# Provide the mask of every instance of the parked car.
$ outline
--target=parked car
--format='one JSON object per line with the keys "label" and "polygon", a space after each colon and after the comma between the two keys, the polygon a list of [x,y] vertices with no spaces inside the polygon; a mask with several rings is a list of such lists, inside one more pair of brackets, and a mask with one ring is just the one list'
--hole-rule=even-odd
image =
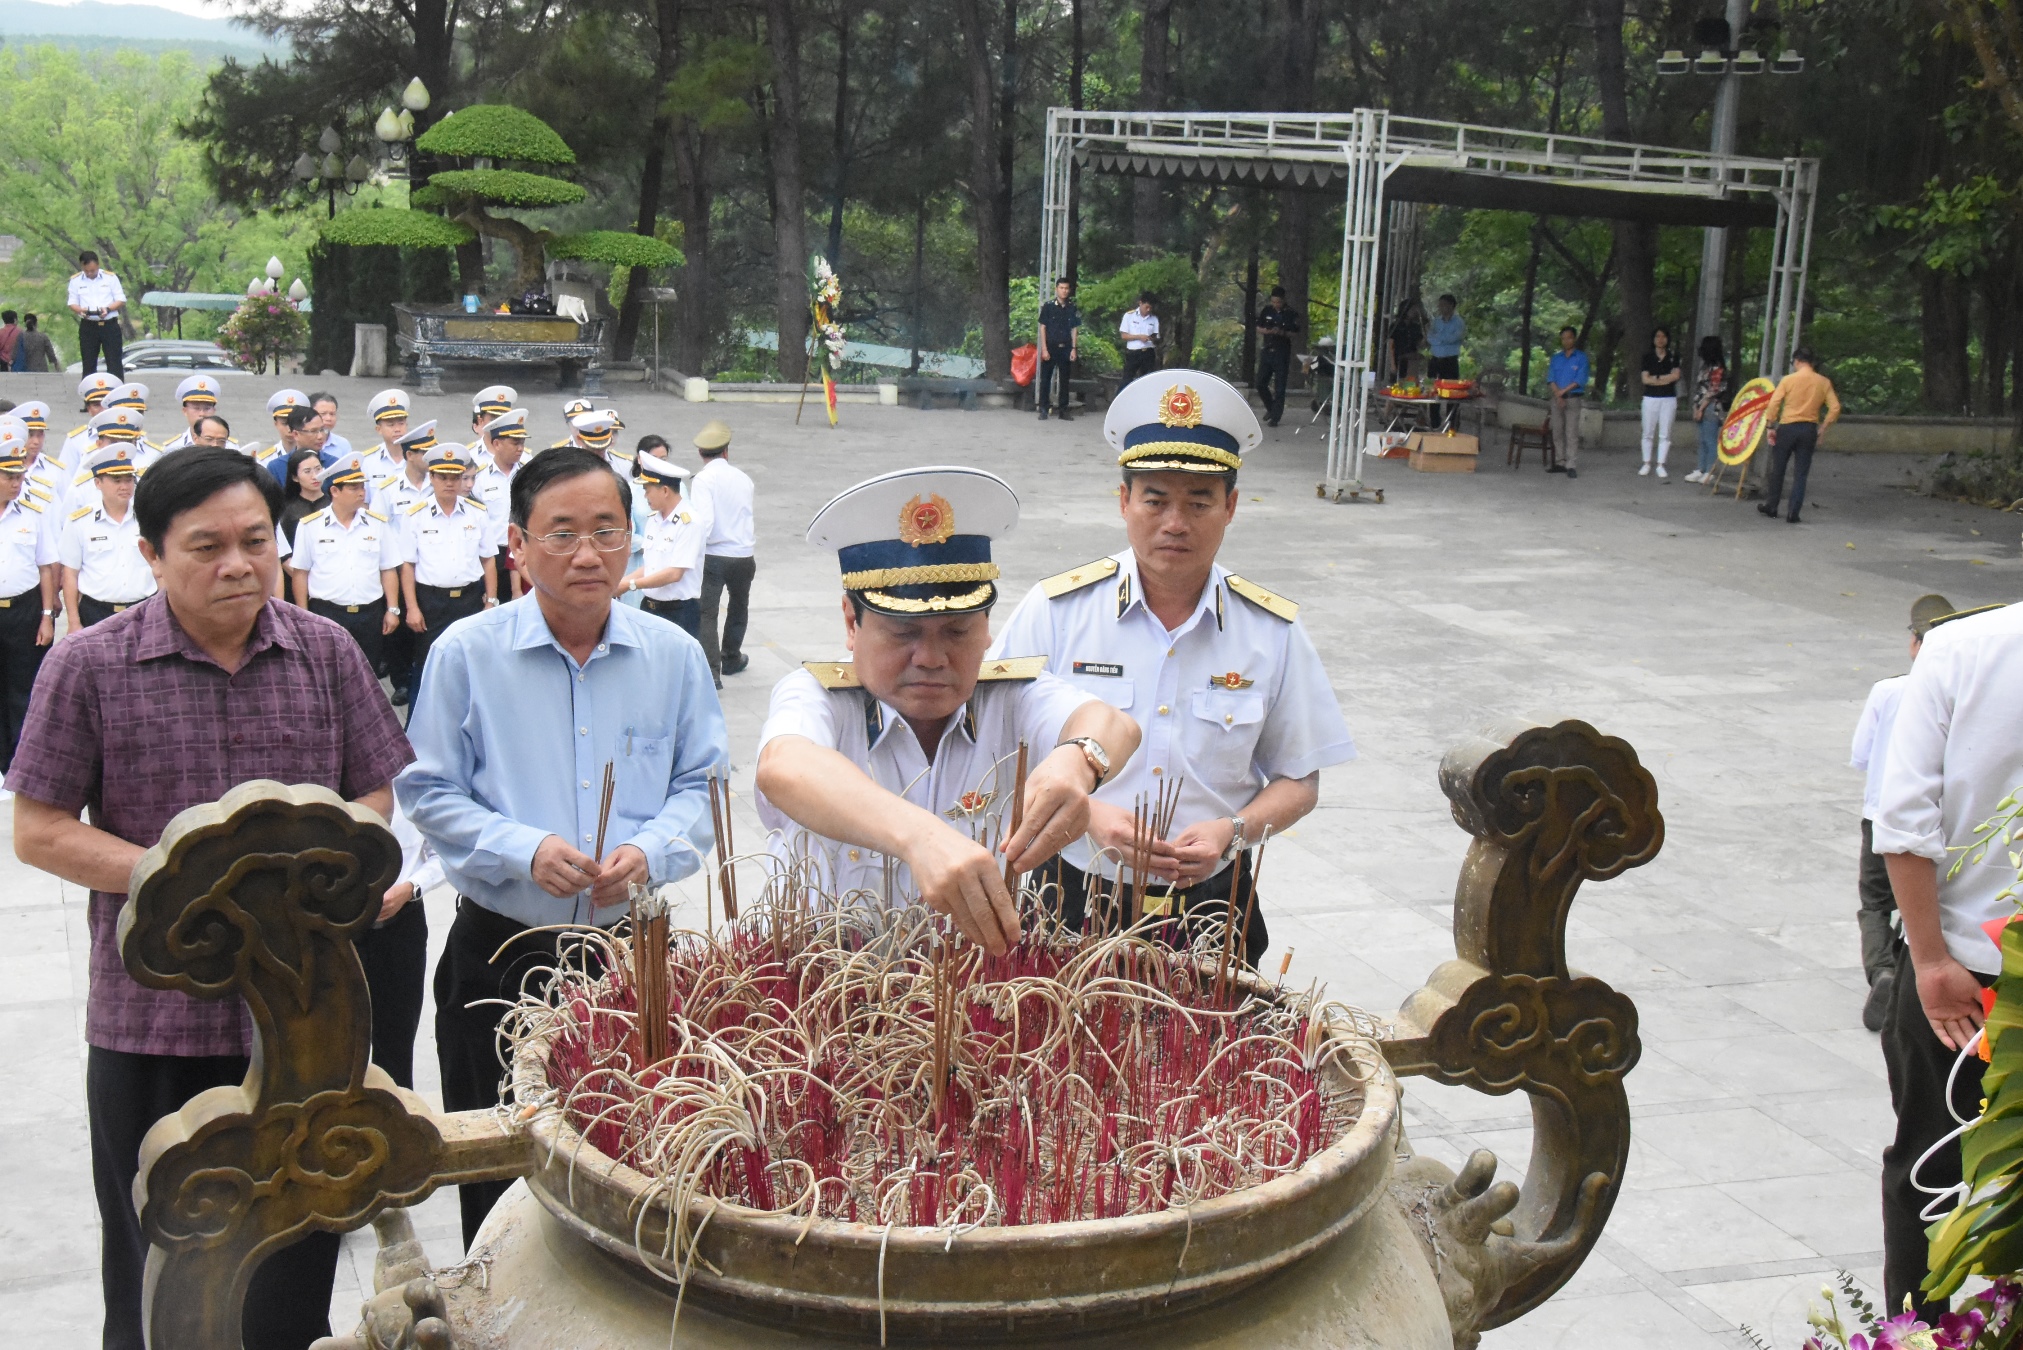
{"label": "parked car", "polygon": [[[214,342],[148,339],[135,342],[123,352],[123,364],[129,373],[150,370],[200,372],[220,375],[245,373],[222,347]],[[69,374],[82,375],[82,362],[73,362],[66,368]]]}

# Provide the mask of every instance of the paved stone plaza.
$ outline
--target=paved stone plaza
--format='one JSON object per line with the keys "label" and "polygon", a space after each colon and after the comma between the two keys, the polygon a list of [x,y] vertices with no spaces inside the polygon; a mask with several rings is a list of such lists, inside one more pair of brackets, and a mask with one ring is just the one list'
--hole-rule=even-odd
{"label": "paved stone plaza", "polygon": [[[1797,528],[1681,482],[1692,452],[1676,448],[1670,484],[1635,476],[1632,455],[1590,452],[1579,480],[1506,469],[1497,443],[1475,477],[1415,475],[1397,460],[1369,466],[1388,503],[1338,506],[1315,500],[1323,444],[1291,417],[1248,462],[1224,562],[1300,603],[1356,735],[1362,758],[1324,776],[1321,809],[1271,847],[1264,891],[1277,951],[1294,948],[1293,977],[1387,1013],[1451,950],[1450,901],[1465,842],[1435,781],[1444,750],[1499,720],[1580,718],[1632,743],[1658,782],[1668,841],[1656,862],[1579,896],[1569,929],[1572,963],[1633,995],[1642,1015],[1643,1059],[1627,1080],[1635,1114],[1631,1167],[1604,1238],[1575,1281],[1539,1312],[1484,1339],[1488,1347],[1741,1347],[1744,1322],[1782,1350],[1802,1341],[1806,1303],[1837,1267],[1879,1281],[1878,1159],[1892,1123],[1876,1037],[1862,1030],[1854,886],[1861,780],[1846,764],[1849,735],[1870,681],[1905,669],[1909,603],[1931,589],[1963,606],[2023,595],[2017,516],[1935,502],[1905,490],[1912,460],[1823,454]],[[749,671],[726,682],[736,785],[749,792],[752,750],[772,682],[803,659],[841,654],[835,562],[800,541],[805,521],[833,491],[873,472],[928,462],[976,464],[1009,478],[1025,503],[1020,532],[997,548],[1013,601],[1036,579],[1122,546],[1098,416],[1042,425],[1025,415],[846,407],[837,432],[787,406],[692,405],[619,384],[626,438],[657,431],[680,445],[711,415],[736,427],[735,460],[757,480],[760,536]],[[16,1142],[0,1163],[0,1321],[11,1344],[79,1348],[98,1343],[97,1237],[83,1108],[84,894],[13,862],[0,856],[0,1041],[13,1061],[0,1119]],[[1414,1147],[1452,1162],[1487,1146],[1515,1173],[1530,1148],[1525,1103],[1412,1081],[1406,1092]],[[371,1269],[370,1234],[352,1238],[334,1305],[348,1327]],[[438,1262],[458,1256],[455,1203],[445,1195],[422,1206],[418,1223]],[[242,433],[265,430],[259,409],[272,380],[227,379],[224,409]],[[560,394],[525,382],[536,445],[558,436]],[[346,433],[359,440],[372,382],[340,380]],[[76,406],[62,377],[15,377],[6,393],[26,387],[66,412]],[[452,431],[468,422],[466,391],[417,403]],[[157,435],[176,429],[170,379],[155,378]],[[418,1059],[425,1091],[435,1088],[430,1013]],[[441,891],[428,904],[438,942],[452,901]],[[756,818],[742,812],[740,842],[758,840]]]}

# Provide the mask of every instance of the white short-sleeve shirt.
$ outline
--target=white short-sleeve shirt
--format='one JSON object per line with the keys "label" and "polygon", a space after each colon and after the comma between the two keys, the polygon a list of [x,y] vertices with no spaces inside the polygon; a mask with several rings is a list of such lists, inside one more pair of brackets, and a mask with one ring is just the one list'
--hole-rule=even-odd
{"label": "white short-sleeve shirt", "polygon": [[1979,862],[1965,860],[1949,875],[1955,860],[1972,859],[1977,827],[1997,814],[2001,801],[2023,781],[2023,604],[1954,620],[1929,630],[1902,690],[1871,834],[1874,852],[1919,855],[1937,864],[1941,931],[1951,955],[1969,969],[1984,974],[1999,973],[2002,956],[1981,925],[2014,914],[2015,902],[2001,897],[2018,882],[2004,846],[1989,847]]}
{"label": "white short-sleeve shirt", "polygon": [[[1135,556],[1129,549],[1086,566],[1092,580],[1050,598],[1046,582],[1027,593],[992,647],[992,656],[1045,655],[1050,669],[1082,691],[1131,714],[1143,730],[1141,748],[1096,791],[1099,799],[1129,810],[1139,794],[1155,796],[1162,784],[1182,780],[1173,829],[1239,813],[1271,779],[1298,779],[1355,757],[1354,742],[1319,657],[1298,618],[1285,619],[1240,592],[1254,589],[1215,564],[1197,606],[1177,630],[1169,632],[1145,604]],[[1063,851],[1069,862],[1087,870],[1093,858],[1085,839]]]}
{"label": "white short-sleeve shirt", "polygon": [[126,297],[118,278],[111,272],[101,267],[96,277],[89,277],[82,271],[72,275],[68,284],[68,304],[82,309],[88,317],[104,314],[112,305],[125,303]]}
{"label": "white short-sleeve shirt", "polygon": [[[843,755],[881,786],[979,839],[1006,808],[1015,783],[1017,748],[1022,739],[1029,747],[1029,767],[1058,745],[1063,724],[1089,696],[1044,672],[1033,679],[982,679],[962,712],[952,719],[930,764],[909,725],[897,711],[858,687],[826,689],[809,667],[788,674],[774,688],[758,751],[782,736],[800,736]],[[903,903],[915,894],[909,869],[895,859],[888,891],[884,855],[807,833],[760,794],[755,802],[777,857],[812,857],[821,863],[823,884],[838,896],[862,889],[884,903]],[[847,663],[809,663],[829,671],[849,669]],[[985,660],[986,677],[995,662]]]}
{"label": "white short-sleeve shirt", "polygon": [[40,568],[57,562],[56,538],[47,525],[45,504],[29,496],[25,491],[0,511],[0,598],[10,598],[36,590],[40,583]]}
{"label": "white short-sleeve shirt", "polygon": [[667,585],[647,589],[642,594],[656,601],[671,601],[696,598],[700,596],[705,548],[710,528],[710,517],[706,509],[683,500],[670,517],[650,510],[644,514],[642,533],[642,569],[649,573],[672,567],[687,569],[679,579]]}
{"label": "white short-sleeve shirt", "polygon": [[416,584],[444,588],[459,588],[476,584],[483,579],[482,559],[496,556],[495,530],[486,509],[469,499],[458,497],[451,511],[445,513],[434,496],[410,510],[402,532],[403,561],[414,565]]}
{"label": "white short-sleeve shirt", "polygon": [[1886,677],[1873,685],[1858,719],[1851,745],[1850,766],[1865,772],[1863,818],[1873,821],[1878,810],[1880,789],[1888,759],[1889,739],[1907,676]]}
{"label": "white short-sleeve shirt", "polygon": [[1125,313],[1120,323],[1120,330],[1127,335],[1126,342],[1127,349],[1136,350],[1150,349],[1160,334],[1160,324],[1157,314],[1142,314],[1134,307]]}
{"label": "white short-sleeve shirt", "polygon": [[749,557],[755,554],[754,485],[751,478],[722,456],[706,461],[690,481],[690,495],[707,510],[712,522],[706,549],[707,554],[726,557]]}
{"label": "white short-sleeve shirt", "polygon": [[114,521],[102,506],[80,508],[62,531],[58,547],[59,562],[77,572],[80,594],[108,604],[132,604],[151,596],[157,588],[153,573],[139,551],[140,531],[135,513],[130,508],[123,520]]}
{"label": "white short-sleeve shirt", "polygon": [[340,605],[367,605],[384,598],[382,572],[400,567],[402,556],[398,531],[383,517],[363,508],[356,511],[348,527],[339,521],[334,510],[326,508],[303,518],[297,526],[291,568],[306,573],[310,598]]}

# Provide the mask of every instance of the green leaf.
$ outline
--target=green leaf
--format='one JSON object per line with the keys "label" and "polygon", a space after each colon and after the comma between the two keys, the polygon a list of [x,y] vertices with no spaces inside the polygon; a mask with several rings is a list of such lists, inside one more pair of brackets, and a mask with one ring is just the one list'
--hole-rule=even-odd
{"label": "green leaf", "polygon": [[493,169],[439,171],[430,177],[429,186],[457,196],[474,197],[490,203],[516,207],[540,207],[566,205],[586,200],[587,193],[581,186],[556,178],[522,171]]}
{"label": "green leaf", "polygon": [[598,230],[562,236],[550,241],[546,249],[549,257],[559,259],[576,259],[627,267],[663,267],[684,265],[684,256],[679,249],[659,239],[624,231]]}
{"label": "green leaf", "polygon": [[405,247],[455,247],[476,237],[468,227],[427,212],[397,209],[354,209],[340,214],[321,225],[320,234],[325,243],[355,246],[387,245]]}
{"label": "green leaf", "polygon": [[414,145],[425,152],[460,158],[492,158],[544,164],[572,164],[577,158],[564,140],[547,123],[525,110],[507,105],[478,104],[454,112],[418,136]]}

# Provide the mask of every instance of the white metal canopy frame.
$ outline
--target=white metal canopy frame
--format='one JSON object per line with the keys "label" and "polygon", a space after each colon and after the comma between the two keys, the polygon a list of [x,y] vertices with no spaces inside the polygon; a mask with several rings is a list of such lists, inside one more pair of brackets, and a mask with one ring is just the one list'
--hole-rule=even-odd
{"label": "white metal canopy frame", "polygon": [[1367,107],[1337,114],[1088,112],[1056,107],[1048,113],[1039,276],[1059,276],[1068,251],[1070,181],[1076,168],[1285,189],[1345,191],[1342,258],[1335,326],[1336,397],[1331,399],[1324,496],[1360,495],[1368,409],[1385,316],[1413,283],[1396,264],[1417,254],[1418,202],[1679,225],[1770,227],[1774,237],[1757,370],[1773,379],[1785,373],[1798,342],[1818,183],[1816,158],[1765,159],[1405,117]]}

